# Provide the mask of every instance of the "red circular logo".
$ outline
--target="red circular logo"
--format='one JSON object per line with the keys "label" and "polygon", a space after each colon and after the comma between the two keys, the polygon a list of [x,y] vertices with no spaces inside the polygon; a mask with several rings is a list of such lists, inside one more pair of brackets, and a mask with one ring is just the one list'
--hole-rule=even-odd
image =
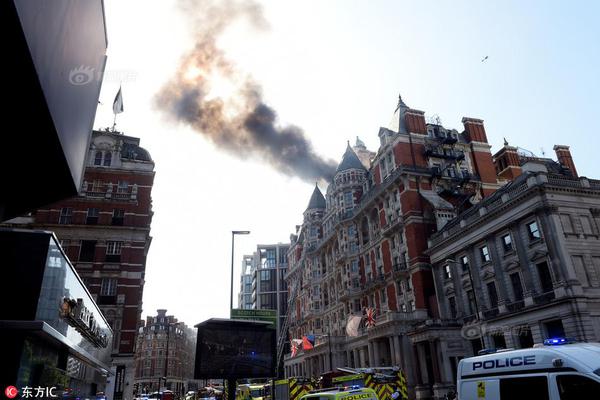
{"label": "red circular logo", "polygon": [[8,386],[5,390],[5,395],[10,399],[11,399],[15,398],[18,394],[18,389],[14,386]]}

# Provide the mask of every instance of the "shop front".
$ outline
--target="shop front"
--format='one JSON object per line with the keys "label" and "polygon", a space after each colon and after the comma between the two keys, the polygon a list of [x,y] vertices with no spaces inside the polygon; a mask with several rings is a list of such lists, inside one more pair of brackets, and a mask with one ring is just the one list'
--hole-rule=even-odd
{"label": "shop front", "polygon": [[94,399],[103,397],[109,372],[112,331],[90,294],[61,248],[53,233],[44,231],[12,230],[0,230],[0,272],[3,284],[0,293],[3,305],[0,309],[0,340],[3,350],[3,372],[0,377],[3,387],[14,386],[19,392],[19,398],[33,397]]}

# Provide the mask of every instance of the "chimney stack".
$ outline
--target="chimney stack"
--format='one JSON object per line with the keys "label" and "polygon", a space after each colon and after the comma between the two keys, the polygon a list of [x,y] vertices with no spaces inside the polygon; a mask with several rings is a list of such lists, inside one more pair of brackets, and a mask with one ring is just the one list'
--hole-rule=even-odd
{"label": "chimney stack", "polygon": [[512,181],[514,179],[522,173],[519,156],[517,152],[517,148],[509,145],[505,139],[505,144],[493,157],[494,162],[497,174],[500,179],[504,179]]}
{"label": "chimney stack", "polygon": [[424,135],[427,135],[427,131],[425,119],[424,115],[424,111],[413,109],[407,109],[404,116],[406,125],[408,132],[416,133]]}
{"label": "chimney stack", "polygon": [[570,170],[574,177],[578,177],[577,171],[574,164],[570,151],[570,147],[565,145],[555,145],[553,148],[556,154],[559,163]]}
{"label": "chimney stack", "polygon": [[477,142],[488,143],[488,142],[483,123],[483,120],[474,118],[467,117],[463,117],[462,122],[464,126],[465,130],[465,136],[469,142]]}

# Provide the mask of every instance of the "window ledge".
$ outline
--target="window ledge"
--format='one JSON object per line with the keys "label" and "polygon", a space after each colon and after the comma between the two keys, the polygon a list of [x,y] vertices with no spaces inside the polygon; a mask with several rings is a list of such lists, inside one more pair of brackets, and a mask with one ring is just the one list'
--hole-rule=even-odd
{"label": "window ledge", "polygon": [[503,255],[505,259],[506,258],[510,256],[512,256],[516,254],[514,247],[513,249],[505,251]]}
{"label": "window ledge", "polygon": [[543,242],[544,241],[540,238],[532,240],[530,240],[529,245],[530,249],[531,248]]}

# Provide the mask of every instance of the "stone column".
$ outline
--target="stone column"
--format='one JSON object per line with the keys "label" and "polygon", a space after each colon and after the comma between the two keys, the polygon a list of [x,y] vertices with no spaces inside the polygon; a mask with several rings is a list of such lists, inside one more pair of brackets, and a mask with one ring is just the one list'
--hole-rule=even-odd
{"label": "stone column", "polygon": [[546,207],[538,212],[536,215],[541,226],[539,228],[542,232],[544,237],[550,260],[549,267],[554,272],[555,280],[560,282],[561,281],[577,280],[576,274],[571,262],[567,261],[567,257],[564,255],[569,253],[561,245],[564,241],[564,237],[561,239],[558,234],[562,229],[560,221],[554,221],[552,217],[552,207]]}
{"label": "stone column", "polygon": [[532,297],[535,292],[535,273],[532,269],[531,263],[528,261],[527,253],[519,225],[516,224],[511,226],[511,232],[513,236],[516,249],[522,273],[524,289],[524,304],[527,306],[533,304],[533,299]]}
{"label": "stone column", "polygon": [[390,361],[391,365],[398,365],[398,361],[397,361],[395,353],[395,349],[394,345],[393,336],[389,336],[388,339],[389,346],[390,352]]}
{"label": "stone column", "polygon": [[480,311],[485,304],[485,299],[486,297],[483,290],[481,278],[481,259],[479,255],[478,250],[471,246],[468,253],[469,261],[469,267],[471,271],[471,275],[473,280],[472,285],[473,294],[476,298],[477,305],[479,309],[476,310],[478,317],[479,322],[483,319]]}
{"label": "stone column", "polygon": [[373,366],[380,366],[381,362],[380,357],[380,353],[379,351],[380,345],[378,341],[379,340],[374,340],[373,343],[373,356],[374,362]]}
{"label": "stone column", "polygon": [[432,362],[433,375],[433,382],[434,384],[442,382],[441,381],[438,353],[436,349],[437,348],[436,344],[434,340],[430,340],[429,339],[428,344],[430,350]]}
{"label": "stone column", "polygon": [[395,364],[403,369],[405,369],[406,368],[406,364],[402,358],[403,353],[401,349],[401,344],[398,335],[395,335],[392,337],[394,344]]}
{"label": "stone column", "polygon": [[414,358],[415,364],[414,362],[415,370],[414,368],[415,374],[415,384],[420,385],[423,383],[423,378],[421,372],[421,364],[420,366],[421,360],[421,355],[419,349],[419,345],[420,344],[416,343],[412,345],[414,354]]}
{"label": "stone column", "polygon": [[373,367],[374,365],[374,357],[373,346],[371,341],[369,341],[367,346],[368,350],[368,363],[369,367]]}
{"label": "stone column", "polygon": [[544,336],[541,328],[541,324],[539,321],[538,323],[532,324],[529,325],[534,343],[543,343]]}
{"label": "stone column", "polygon": [[490,252],[492,260],[492,266],[495,276],[495,281],[497,285],[498,301],[498,307],[500,312],[505,311],[505,303],[509,302],[508,292],[506,286],[506,280],[501,278],[505,276],[505,273],[501,266],[501,262],[503,255],[499,252],[497,246],[499,241],[493,236],[491,236],[486,239],[486,243]]}

